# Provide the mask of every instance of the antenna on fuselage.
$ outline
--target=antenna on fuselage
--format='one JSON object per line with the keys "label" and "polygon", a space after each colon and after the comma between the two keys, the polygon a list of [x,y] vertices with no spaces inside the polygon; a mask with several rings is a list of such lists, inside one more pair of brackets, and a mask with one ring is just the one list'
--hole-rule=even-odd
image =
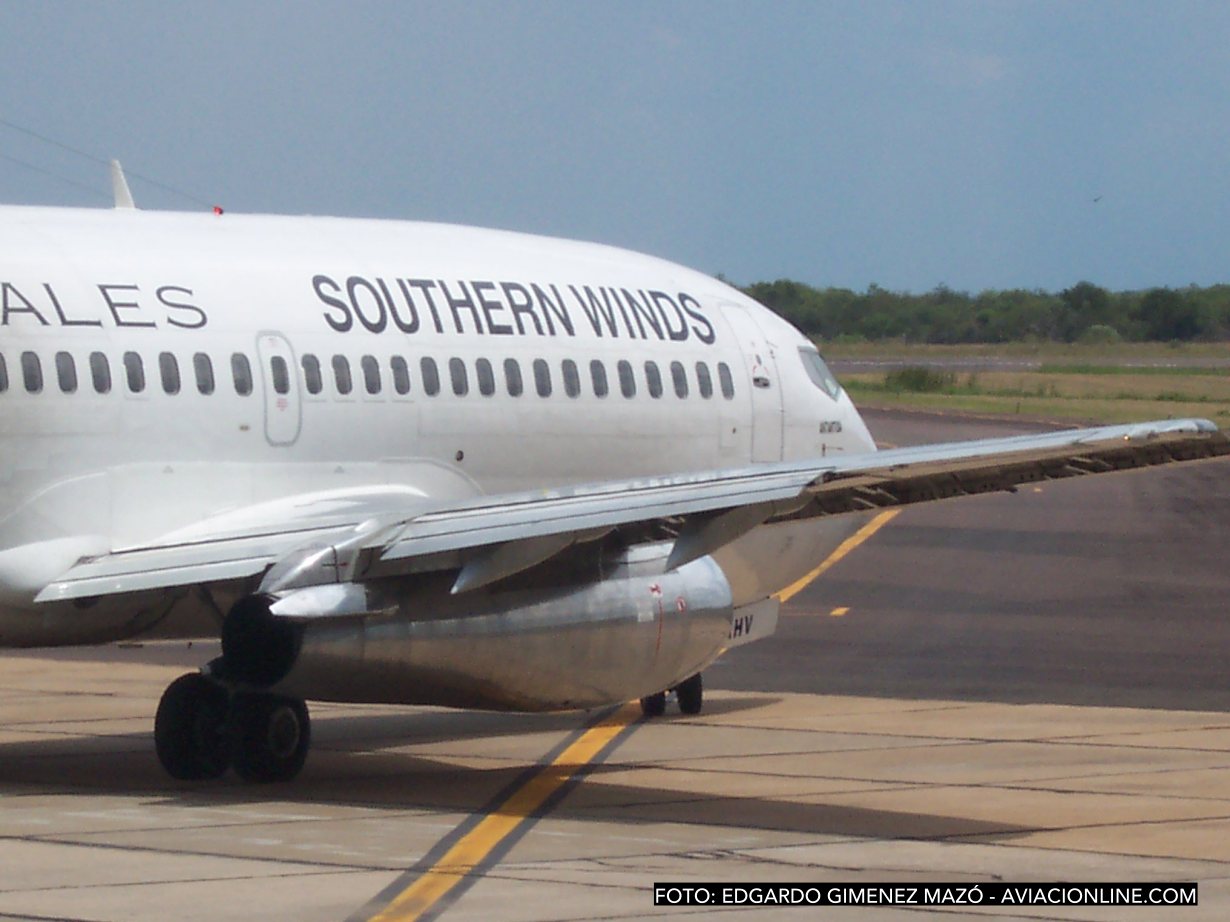
{"label": "antenna on fuselage", "polygon": [[135,209],[136,207],[121,165],[118,160],[113,159],[109,162],[114,199],[114,208],[119,209]]}

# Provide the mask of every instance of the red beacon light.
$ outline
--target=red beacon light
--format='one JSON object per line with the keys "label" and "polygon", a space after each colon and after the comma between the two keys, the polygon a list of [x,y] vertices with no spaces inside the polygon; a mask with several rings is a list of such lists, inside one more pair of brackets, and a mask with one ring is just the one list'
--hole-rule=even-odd
{"label": "red beacon light", "polygon": [[212,210],[214,214],[220,216],[224,214],[224,209],[219,205],[214,205]]}

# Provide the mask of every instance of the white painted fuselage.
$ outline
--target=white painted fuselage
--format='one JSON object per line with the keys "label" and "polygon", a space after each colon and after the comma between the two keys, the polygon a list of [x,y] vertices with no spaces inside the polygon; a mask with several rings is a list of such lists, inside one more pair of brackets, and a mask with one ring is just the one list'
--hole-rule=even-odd
{"label": "white painted fuselage", "polygon": [[[131,635],[165,614],[164,607],[138,612],[107,605],[35,606],[38,591],[83,558],[136,545],[278,499],[368,486],[402,488],[409,509],[469,496],[875,450],[869,434],[845,393],[835,386],[810,342],[789,325],[717,279],[664,261],[605,246],[463,227],[367,220],[4,207],[0,220],[0,644],[69,643]],[[727,548],[724,564],[735,587],[741,557],[778,557],[789,548]],[[817,552],[814,524],[807,553],[764,581],[791,579]],[[859,525],[857,516],[827,524],[829,544]]]}

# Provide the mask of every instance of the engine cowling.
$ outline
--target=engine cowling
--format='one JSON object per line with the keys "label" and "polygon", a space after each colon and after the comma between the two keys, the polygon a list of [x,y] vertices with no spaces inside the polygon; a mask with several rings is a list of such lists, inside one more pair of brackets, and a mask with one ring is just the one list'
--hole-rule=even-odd
{"label": "engine cowling", "polygon": [[606,578],[569,585],[453,594],[450,575],[316,586],[281,594],[248,596],[235,605],[224,623],[222,671],[229,680],[303,698],[355,702],[405,703],[532,711],[580,708],[633,699],[671,686],[710,664],[726,642],[732,615],[732,591],[720,567],[709,556],[664,573],[668,544],[629,548],[615,561]]}

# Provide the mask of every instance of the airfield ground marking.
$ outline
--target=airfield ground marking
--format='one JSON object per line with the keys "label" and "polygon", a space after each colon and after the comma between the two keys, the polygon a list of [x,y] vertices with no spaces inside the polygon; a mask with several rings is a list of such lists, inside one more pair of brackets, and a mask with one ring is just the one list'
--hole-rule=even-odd
{"label": "airfield ground marking", "polygon": [[786,603],[834,565],[871,537],[898,514],[900,510],[890,509],[881,512],[844,542],[818,566],[799,580],[775,595],[782,604]]}
{"label": "airfield ground marking", "polygon": [[850,611],[849,607],[843,607],[835,607],[830,613],[830,616],[835,617],[843,617]]}
{"label": "airfield ground marking", "polygon": [[[605,714],[569,742],[565,741],[557,755],[550,755],[497,797],[492,807],[477,814],[475,824],[465,824],[443,842],[419,866],[408,871],[351,918],[351,922],[413,922],[436,917],[471,886],[577,783],[588,768],[605,758],[637,723],[640,708],[632,702]],[[873,535],[898,514],[899,510],[884,510],[836,548],[818,567],[776,595],[784,604]],[[849,609],[834,609],[833,614],[844,613]],[[443,855],[434,856],[444,846]]]}
{"label": "airfield ground marking", "polygon": [[610,754],[636,725],[641,712],[638,703],[628,703],[605,713],[554,753],[550,753],[535,767],[494,799],[494,806],[476,815],[482,817],[429,865],[432,856],[402,876],[351,919],[372,922],[410,922],[435,917],[467,890],[571,790],[589,769]]}

